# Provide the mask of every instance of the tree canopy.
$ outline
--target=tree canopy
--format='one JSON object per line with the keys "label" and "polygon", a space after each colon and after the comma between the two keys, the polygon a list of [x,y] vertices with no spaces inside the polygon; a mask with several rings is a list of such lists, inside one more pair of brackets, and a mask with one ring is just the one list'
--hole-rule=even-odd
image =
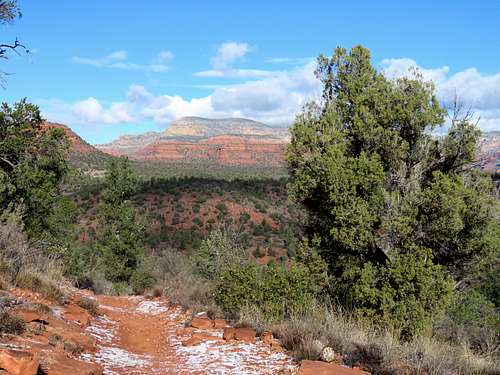
{"label": "tree canopy", "polygon": [[[458,110],[452,118],[448,132],[443,136],[435,136],[435,130],[445,124],[448,111],[439,104],[432,82],[425,82],[417,71],[410,77],[390,79],[372,66],[369,51],[360,45],[349,51],[338,47],[331,58],[319,56],[316,74],[324,86],[322,102],[309,104],[297,118],[292,130],[292,141],[286,152],[291,174],[290,192],[293,198],[304,205],[310,213],[309,231],[321,239],[320,251],[336,280],[337,295],[371,314],[383,315],[413,297],[417,303],[428,303],[430,313],[442,304],[431,302],[436,296],[429,297],[424,290],[432,285],[440,299],[449,292],[449,281],[441,268],[458,277],[475,256],[488,251],[491,242],[486,238],[489,226],[495,225],[495,207],[491,193],[493,186],[491,179],[470,168],[480,132],[469,116],[461,117]],[[408,277],[391,303],[387,302],[388,293],[382,292],[404,281],[388,283],[389,278],[411,262],[418,268],[421,281]]]}
{"label": "tree canopy", "polygon": [[68,147],[68,142],[63,130],[42,126],[42,120],[38,107],[23,100],[11,106],[3,102],[0,111],[0,212],[17,210],[21,212],[28,234],[40,238],[44,237],[53,239],[60,238],[58,234],[63,228],[60,212],[68,209],[68,201],[61,193],[61,185],[69,171],[66,159]]}

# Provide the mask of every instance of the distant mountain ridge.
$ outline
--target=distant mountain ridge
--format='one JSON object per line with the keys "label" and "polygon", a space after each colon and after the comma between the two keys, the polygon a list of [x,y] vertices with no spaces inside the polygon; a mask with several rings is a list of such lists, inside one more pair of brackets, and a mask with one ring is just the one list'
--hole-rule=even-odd
{"label": "distant mountain ridge", "polygon": [[71,164],[77,167],[85,170],[96,169],[103,169],[106,161],[109,157],[109,155],[99,150],[88,143],[75,133],[71,128],[66,125],[54,122],[44,121],[42,124],[42,128],[58,128],[63,130],[70,144],[68,157]]}
{"label": "distant mountain ridge", "polygon": [[134,160],[152,160],[177,163],[205,163],[225,165],[280,166],[284,166],[284,148],[290,138],[287,128],[274,127],[255,121],[241,118],[209,119],[198,117],[184,117],[172,122],[164,132],[149,132],[138,136],[130,135],[121,136],[113,142],[94,146],[98,149],[111,155],[120,156],[127,156]]}
{"label": "distant mountain ridge", "polygon": [[[93,146],[86,142],[66,125],[45,121],[42,126],[63,128],[71,144],[69,159],[74,165],[88,169],[103,169],[105,160],[111,155],[117,156],[123,155],[139,161],[146,161],[150,160],[171,163],[202,163],[236,166],[272,166],[285,167],[284,150],[290,139],[288,129],[272,127],[255,121],[243,119],[220,119],[212,120],[196,117],[185,117],[173,122],[171,126],[162,132],[149,132],[139,135],[125,135],[110,143]],[[500,131],[484,132],[479,141],[477,158],[473,166],[500,175]]]}
{"label": "distant mountain ridge", "polygon": [[241,118],[213,119],[209,119],[198,117],[183,117],[173,122],[163,133],[164,136],[169,137],[185,136],[206,138],[219,135],[257,136],[266,137],[281,138],[285,139],[288,135],[288,129],[274,127],[252,120]]}

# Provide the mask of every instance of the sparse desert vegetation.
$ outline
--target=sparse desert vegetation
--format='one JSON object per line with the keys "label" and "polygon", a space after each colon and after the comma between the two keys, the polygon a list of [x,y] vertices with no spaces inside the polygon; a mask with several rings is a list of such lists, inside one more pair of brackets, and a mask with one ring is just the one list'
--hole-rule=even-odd
{"label": "sparse desert vegetation", "polygon": [[[305,360],[332,362],[369,371],[373,375],[491,375],[500,373],[500,183],[492,149],[478,159],[478,145],[485,142],[474,117],[455,100],[453,108],[444,107],[434,85],[418,70],[397,78],[376,67],[367,48],[358,45],[350,49],[336,48],[331,57],[319,55],[315,72],[322,89],[322,98],[305,103],[288,132],[252,120],[187,117],[176,121],[167,132],[125,137],[99,148],[115,155],[121,149],[135,160],[99,152],[64,125],[46,122],[37,106],[24,99],[0,107],[0,336],[2,356],[28,338],[43,337],[45,354],[53,349],[64,363],[69,358],[81,364],[92,358],[103,366],[108,359],[94,354],[117,332],[157,359],[171,353],[140,336],[145,332],[167,343],[163,334],[177,324],[176,338],[189,331],[195,344],[177,341],[176,347],[190,347],[202,341],[228,341],[225,331],[216,337],[195,330],[195,318],[213,329],[250,329],[250,340],[270,338],[269,351],[279,339],[280,359],[295,364]],[[75,63],[125,70],[168,71],[156,58],[153,66],[128,63],[125,50],[97,60],[74,58]],[[227,61],[212,60],[214,69],[197,75],[249,74],[229,66],[251,49],[247,46]],[[141,86],[131,86],[128,101],[149,101],[153,109],[174,97],[155,97]],[[90,101],[93,111],[112,124],[111,109],[127,110],[131,103],[113,103],[107,111],[92,97],[87,102],[72,105],[75,113]],[[20,16],[16,1],[0,1],[0,24],[8,24]],[[32,352],[23,352],[35,373],[51,374]],[[25,46],[17,42],[0,46],[0,56]],[[133,323],[116,329],[123,316],[133,316]],[[144,367],[144,358],[135,353],[131,364]],[[85,373],[100,374],[97,364]],[[57,330],[62,327],[72,330],[68,336]],[[9,371],[0,357],[0,372]],[[166,331],[167,316],[174,324]],[[141,319],[152,326],[144,328]],[[97,325],[86,330],[93,320]]]}

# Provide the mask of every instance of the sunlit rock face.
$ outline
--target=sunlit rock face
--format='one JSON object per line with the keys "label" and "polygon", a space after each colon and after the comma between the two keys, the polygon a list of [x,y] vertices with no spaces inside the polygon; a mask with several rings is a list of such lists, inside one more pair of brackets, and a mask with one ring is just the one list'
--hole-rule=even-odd
{"label": "sunlit rock face", "polygon": [[237,166],[272,166],[281,167],[285,165],[284,158],[285,145],[289,142],[289,136],[288,129],[284,128],[271,127],[255,121],[244,119],[207,119],[195,117],[185,117],[175,121],[162,133],[150,132],[137,136],[125,135],[111,143],[95,146],[100,150],[112,155],[123,155],[135,160],[151,160],[172,163],[201,163]]}

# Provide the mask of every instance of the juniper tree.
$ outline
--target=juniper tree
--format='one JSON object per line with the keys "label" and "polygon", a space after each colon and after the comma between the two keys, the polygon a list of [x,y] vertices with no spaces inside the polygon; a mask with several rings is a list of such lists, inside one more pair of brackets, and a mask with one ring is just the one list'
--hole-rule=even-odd
{"label": "juniper tree", "polygon": [[[297,118],[291,131],[292,139],[286,153],[291,175],[290,191],[293,198],[304,205],[310,213],[309,232],[320,239],[320,252],[328,264],[335,281],[331,288],[338,298],[360,312],[401,326],[407,335],[423,331],[430,317],[444,307],[450,292],[450,279],[443,271],[460,278],[469,262],[477,255],[488,251],[491,241],[485,238],[488,226],[494,225],[494,207],[490,193],[492,188],[491,180],[470,168],[480,133],[470,116],[454,116],[447,134],[438,138],[432,132],[446,123],[447,110],[439,104],[432,82],[425,82],[417,72],[411,77],[390,79],[371,65],[369,50],[358,45],[350,51],[338,47],[331,58],[319,56],[316,74],[324,86],[322,102],[309,104]],[[415,308],[414,316],[405,316],[405,303]]]}

